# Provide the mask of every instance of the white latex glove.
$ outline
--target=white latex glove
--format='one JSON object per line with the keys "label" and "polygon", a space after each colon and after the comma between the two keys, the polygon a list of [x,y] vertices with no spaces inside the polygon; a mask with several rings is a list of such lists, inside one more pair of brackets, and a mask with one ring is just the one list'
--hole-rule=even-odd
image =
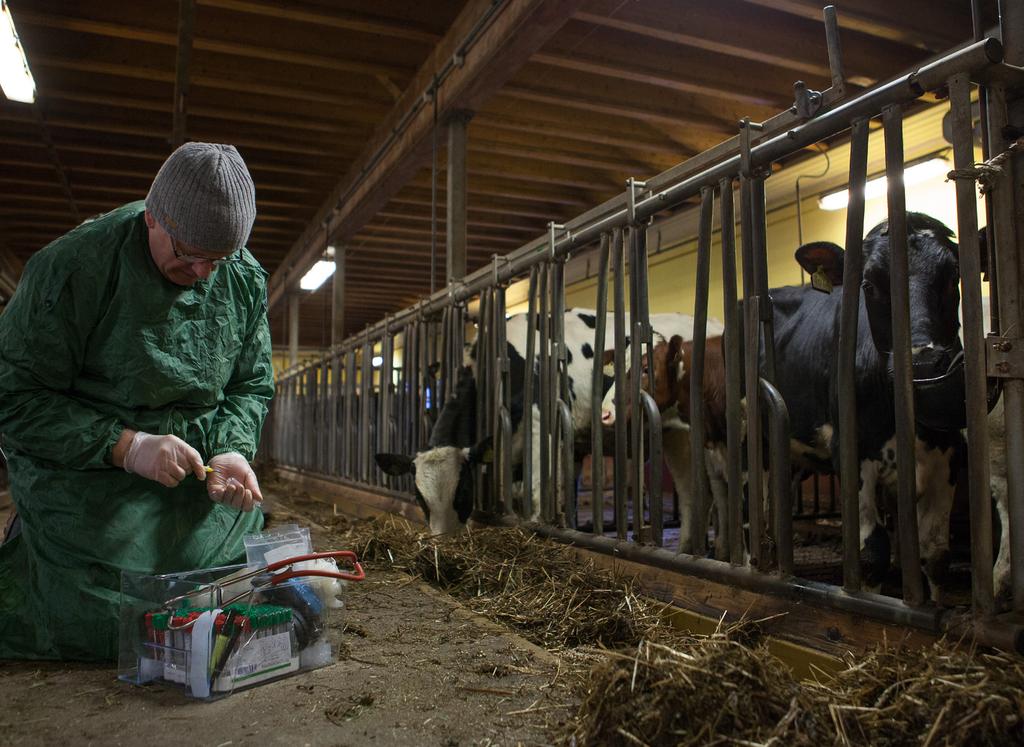
{"label": "white latex glove", "polygon": [[125,454],[123,466],[126,471],[157,482],[167,487],[175,487],[191,472],[200,480],[205,480],[206,475],[200,454],[186,442],[174,435],[154,435],[143,432],[136,432]]}
{"label": "white latex glove", "polygon": [[250,511],[263,500],[256,476],[248,462],[243,456],[235,452],[230,452],[215,456],[208,461],[213,471],[206,482],[211,500],[246,511]]}

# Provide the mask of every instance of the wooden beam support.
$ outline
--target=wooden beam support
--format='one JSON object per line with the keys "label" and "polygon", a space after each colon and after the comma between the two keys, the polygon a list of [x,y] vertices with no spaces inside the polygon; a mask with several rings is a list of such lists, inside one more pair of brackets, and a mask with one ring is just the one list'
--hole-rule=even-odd
{"label": "wooden beam support", "polygon": [[353,234],[393,197],[426,160],[430,152],[433,117],[432,107],[416,106],[444,64],[458,54],[463,63],[453,68],[438,92],[438,117],[444,119],[457,109],[475,110],[507,81],[553,35],[578,8],[582,0],[509,0],[481,32],[467,52],[462,48],[468,34],[494,6],[490,0],[470,0],[417,73],[393,111],[384,119],[368,146],[317,213],[281,268],[271,278],[269,303],[272,309],[322,250],[322,224],[327,223],[330,235],[337,234],[343,240]]}
{"label": "wooden beam support", "polygon": [[332,307],[331,340],[332,346],[340,344],[345,338],[345,313],[346,291],[346,249],[341,246],[335,246],[335,270],[332,280]]}
{"label": "wooden beam support", "polygon": [[362,33],[377,37],[386,37],[425,44],[435,44],[440,36],[427,29],[416,26],[408,22],[400,22],[395,20],[336,10],[329,12],[318,12],[291,7],[287,5],[262,3],[249,0],[198,0],[202,5],[236,12],[261,16],[267,18],[311,24],[315,26]]}
{"label": "wooden beam support", "polygon": [[173,103],[173,118],[171,140],[171,145],[176,148],[184,143],[186,138],[187,100],[189,93],[189,78],[195,14],[195,0],[179,0],[178,35],[176,53],[175,80]]}
{"label": "wooden beam support", "polygon": [[[274,49],[263,46],[223,41],[204,37],[194,40],[194,49],[227,55],[310,67],[321,70],[333,70],[339,72],[374,77],[381,74],[405,78],[409,71],[403,68],[377,63],[340,59],[336,57]],[[175,34],[128,25],[50,14],[24,8],[19,10],[18,23],[30,25],[142,42],[173,47],[178,43]]]}
{"label": "wooden beam support", "polygon": [[473,113],[466,111],[457,111],[452,113],[448,123],[448,166],[446,174],[446,285],[461,279],[466,275],[467,218],[468,192],[467,178],[468,126]]}

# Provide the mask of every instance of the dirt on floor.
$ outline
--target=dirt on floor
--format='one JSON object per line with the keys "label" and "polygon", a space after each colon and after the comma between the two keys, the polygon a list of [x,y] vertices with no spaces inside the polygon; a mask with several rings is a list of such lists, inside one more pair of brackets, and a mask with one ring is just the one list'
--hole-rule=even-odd
{"label": "dirt on floor", "polygon": [[[256,744],[319,745],[536,745],[557,742],[560,726],[576,708],[572,679],[554,656],[501,626],[472,613],[451,598],[406,575],[394,571],[371,568],[365,582],[349,584],[344,594],[345,608],[331,619],[342,643],[337,664],[253,688],[213,702],[195,702],[170,685],[134,686],[118,681],[113,667],[78,664],[0,661],[0,745],[88,745],[179,745],[183,743],[218,746]],[[311,527],[316,549],[344,549],[336,539],[348,520],[334,515],[331,505],[278,491],[266,503],[275,523],[294,522]]]}

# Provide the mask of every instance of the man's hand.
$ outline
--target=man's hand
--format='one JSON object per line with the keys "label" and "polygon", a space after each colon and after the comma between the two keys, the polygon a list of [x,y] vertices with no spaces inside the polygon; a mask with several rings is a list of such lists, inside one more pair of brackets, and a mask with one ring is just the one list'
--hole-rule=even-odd
{"label": "man's hand", "polygon": [[211,500],[246,511],[251,511],[255,505],[262,502],[263,498],[259,488],[257,479],[247,460],[241,454],[230,452],[213,457],[209,462],[213,470],[206,483]]}
{"label": "man's hand", "polygon": [[201,457],[197,451],[181,439],[173,435],[154,435],[142,432],[134,432],[123,458],[123,468],[127,471],[157,482],[167,487],[176,487],[190,472],[203,481],[206,475]]}

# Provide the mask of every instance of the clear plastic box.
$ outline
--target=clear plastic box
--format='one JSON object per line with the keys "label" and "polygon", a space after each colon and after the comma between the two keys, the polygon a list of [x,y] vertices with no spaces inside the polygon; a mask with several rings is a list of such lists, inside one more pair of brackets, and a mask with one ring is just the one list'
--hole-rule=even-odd
{"label": "clear plastic box", "polygon": [[[211,698],[229,694],[235,690],[335,662],[339,633],[328,624],[331,609],[341,605],[333,598],[322,598],[331,584],[322,582],[326,573],[306,577],[297,563],[258,571],[244,565],[160,575],[123,573],[120,598],[119,679],[136,684],[159,681],[181,685],[192,698]],[[352,553],[330,553],[351,561],[357,572],[343,575],[348,580],[362,580],[362,570]]]}

